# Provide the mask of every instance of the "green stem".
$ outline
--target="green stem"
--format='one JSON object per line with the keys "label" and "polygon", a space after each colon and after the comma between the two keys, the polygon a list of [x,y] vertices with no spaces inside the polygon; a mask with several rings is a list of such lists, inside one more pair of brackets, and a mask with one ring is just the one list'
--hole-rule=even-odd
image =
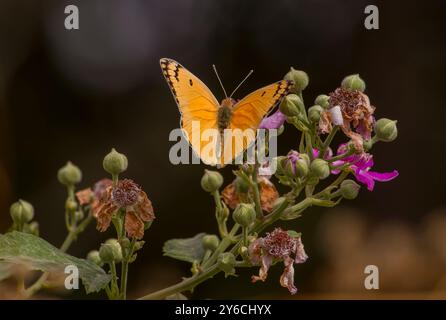
{"label": "green stem", "polygon": [[112,282],[112,299],[117,299],[115,298],[119,297],[119,288],[117,282],[117,274],[116,265],[114,261],[110,263],[109,264],[110,270],[112,277],[111,284]]}
{"label": "green stem", "polygon": [[252,175],[252,179],[251,184],[253,189],[254,195],[254,201],[255,205],[256,213],[257,218],[260,219],[263,217],[263,214],[261,206],[260,195],[257,178],[257,174],[258,170],[257,166],[254,166],[254,171]]}
{"label": "green stem", "polygon": [[166,288],[144,296],[137,300],[158,300],[163,299],[171,295],[188,290],[192,289],[202,282],[207,280],[215,275],[221,271],[216,263],[201,273],[194,276],[186,279],[181,282]]}
{"label": "green stem", "polygon": [[327,162],[331,163],[336,161],[341,160],[354,154],[355,152],[354,150],[350,150],[342,154],[332,157],[328,159],[327,158]]}
{"label": "green stem", "polygon": [[340,127],[339,126],[335,126],[329,134],[324,142],[322,147],[321,150],[319,150],[318,158],[323,158],[327,149],[330,145],[333,139]]}
{"label": "green stem", "polygon": [[204,269],[208,267],[214,263],[218,258],[220,254],[224,252],[232,243],[235,236],[240,226],[239,224],[235,224],[231,230],[227,237],[223,238],[216,250],[213,253],[209,259],[204,263],[203,262],[202,268]]}
{"label": "green stem", "polygon": [[133,238],[130,245],[129,252],[128,256],[125,259],[122,264],[121,273],[121,285],[120,289],[121,293],[121,298],[124,300],[128,299],[127,298],[126,293],[127,289],[128,269],[129,265],[129,261],[132,257],[136,240],[137,239]]}

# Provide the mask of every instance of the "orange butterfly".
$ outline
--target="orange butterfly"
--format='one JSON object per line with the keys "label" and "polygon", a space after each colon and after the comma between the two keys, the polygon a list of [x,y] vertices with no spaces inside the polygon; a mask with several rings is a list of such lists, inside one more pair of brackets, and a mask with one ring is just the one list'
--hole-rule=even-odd
{"label": "orange butterfly", "polygon": [[223,166],[238,158],[248,148],[254,143],[256,131],[262,120],[289,91],[293,85],[293,81],[282,80],[257,90],[248,95],[238,102],[231,98],[232,94],[224,99],[220,104],[206,85],[199,79],[176,61],[166,58],[161,58],[160,63],[163,74],[172,92],[181,113],[181,127],[185,136],[195,153],[205,164]]}

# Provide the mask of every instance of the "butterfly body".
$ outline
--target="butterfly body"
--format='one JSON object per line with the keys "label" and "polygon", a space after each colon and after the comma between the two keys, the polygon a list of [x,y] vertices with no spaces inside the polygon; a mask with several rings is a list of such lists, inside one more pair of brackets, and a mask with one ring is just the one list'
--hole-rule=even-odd
{"label": "butterfly body", "polygon": [[[220,104],[207,86],[198,78],[177,62],[171,59],[163,58],[160,62],[161,69],[176,101],[181,114],[181,126],[185,136],[194,151],[204,163],[211,165],[224,166],[240,156],[255,140],[255,133],[261,121],[280,101],[290,91],[293,81],[282,80],[257,90],[237,102],[230,97],[226,97]],[[207,137],[211,131],[216,131],[216,137]]]}

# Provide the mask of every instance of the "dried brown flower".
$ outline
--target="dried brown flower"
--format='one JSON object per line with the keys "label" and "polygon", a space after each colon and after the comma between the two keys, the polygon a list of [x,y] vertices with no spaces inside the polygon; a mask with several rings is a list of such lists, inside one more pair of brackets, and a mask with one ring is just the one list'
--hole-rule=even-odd
{"label": "dried brown flower", "polygon": [[[143,190],[136,183],[129,179],[125,179],[118,182],[117,186],[109,185],[103,190],[97,190],[100,194],[101,198],[96,198],[92,205],[93,214],[97,219],[97,229],[102,232],[108,229],[113,215],[120,209],[125,210],[125,220],[124,227],[128,236],[132,238],[142,239],[144,232],[144,223],[155,219],[154,211],[151,202]],[[106,183],[101,183],[100,187],[105,187]]]}
{"label": "dried brown flower", "polygon": [[321,117],[319,123],[319,131],[323,133],[329,133],[332,129],[334,121],[331,111],[334,107],[339,106],[343,120],[341,127],[345,134],[352,139],[358,152],[362,152],[363,148],[363,139],[370,139],[374,122],[375,122],[373,114],[376,109],[370,103],[368,96],[357,90],[353,90],[345,89],[341,87],[330,93],[329,105],[327,110],[321,113]]}
{"label": "dried brown flower", "polygon": [[280,228],[276,228],[273,232],[267,234],[265,237],[256,239],[249,247],[249,256],[253,264],[260,264],[259,276],[252,276],[252,282],[267,280],[268,270],[274,261],[283,261],[285,268],[280,278],[280,285],[289,289],[290,294],[294,294],[298,291],[294,284],[294,263],[302,263],[306,261],[308,257],[305,252],[300,236],[293,236]]}
{"label": "dried brown flower", "polygon": [[[264,177],[259,177],[259,186],[260,198],[261,206],[264,211],[269,213],[272,211],[274,202],[276,201],[279,196],[279,194],[273,183],[268,179]],[[248,198],[248,195],[252,197],[253,194],[251,189],[248,193],[241,194],[236,192],[235,182],[233,182],[226,186],[222,192],[222,197],[227,206],[233,209],[246,198]]]}

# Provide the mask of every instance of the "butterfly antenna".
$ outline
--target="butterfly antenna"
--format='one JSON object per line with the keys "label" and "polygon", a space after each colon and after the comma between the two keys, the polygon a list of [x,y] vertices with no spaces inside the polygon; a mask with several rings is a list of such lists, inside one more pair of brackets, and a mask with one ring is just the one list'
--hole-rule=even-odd
{"label": "butterfly antenna", "polygon": [[246,77],[241,81],[239,85],[235,88],[229,97],[231,98],[233,95],[241,86],[251,75],[253,72],[253,70],[250,70]]}
{"label": "butterfly antenna", "polygon": [[223,91],[225,95],[225,99],[226,98],[228,97],[226,91],[220,78],[216,67],[214,63],[213,66],[212,64],[215,73],[217,77]]}

